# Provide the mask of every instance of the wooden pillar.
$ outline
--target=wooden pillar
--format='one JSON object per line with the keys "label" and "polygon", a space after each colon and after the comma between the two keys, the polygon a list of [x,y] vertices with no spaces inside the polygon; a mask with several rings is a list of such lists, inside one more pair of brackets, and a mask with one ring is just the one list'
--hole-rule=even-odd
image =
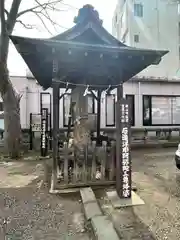
{"label": "wooden pillar", "polygon": [[57,103],[58,107],[57,105],[58,111],[58,117],[57,115],[58,121],[58,132],[59,134],[59,129],[60,115],[60,110],[59,112],[60,108],[60,91],[59,84],[57,84],[57,89],[58,87],[56,95],[57,99],[58,97]]}
{"label": "wooden pillar", "polygon": [[97,95],[97,131],[96,129],[97,137],[97,143],[96,141],[97,146],[101,144],[100,137],[100,132],[101,118],[101,95],[102,91],[100,90],[98,90]]}
{"label": "wooden pillar", "polygon": [[52,175],[51,190],[55,190],[56,185],[57,181],[57,175],[58,157],[58,142],[59,124],[59,84],[57,84],[54,80],[53,85],[53,158]]}
{"label": "wooden pillar", "polygon": [[121,122],[120,115],[121,117],[120,110],[120,102],[123,97],[123,85],[119,85],[117,88],[117,94],[116,111],[116,190],[119,196],[121,189],[121,183],[120,178],[122,174],[122,170],[121,168],[120,161],[122,160],[121,151]]}

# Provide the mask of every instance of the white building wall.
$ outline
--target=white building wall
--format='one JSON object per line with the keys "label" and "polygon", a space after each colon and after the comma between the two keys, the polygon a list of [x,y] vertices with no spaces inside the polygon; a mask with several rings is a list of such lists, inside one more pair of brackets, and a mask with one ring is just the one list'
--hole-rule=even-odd
{"label": "white building wall", "polygon": [[[142,95],[162,95],[166,96],[171,95],[176,96],[180,96],[180,81],[176,83],[160,83],[151,81],[149,82],[136,82],[131,81],[124,83],[123,87],[124,97],[128,94],[129,95],[134,95],[135,105],[135,127],[143,127],[143,114]],[[12,82],[16,89],[22,96],[20,103],[20,107],[21,121],[22,128],[29,128],[29,123],[30,113],[34,113],[36,114],[40,113],[40,92],[47,92],[51,93],[51,102],[52,116],[53,114],[52,88],[45,91],[38,85],[37,85],[35,80],[29,80],[25,77],[11,77]],[[103,92],[101,102],[101,128],[106,128],[106,121],[105,117],[106,113],[106,107],[105,92]],[[63,128],[63,98],[60,101],[60,117],[59,124],[60,128]],[[61,89],[60,94],[64,93],[65,89]],[[111,92],[116,94],[116,88]],[[95,100],[95,106],[97,109],[97,104]]]}
{"label": "white building wall", "polygon": [[26,128],[28,121],[29,123],[28,116],[28,108],[26,104],[27,104],[27,95],[28,79],[24,77],[18,77],[14,76],[16,77],[11,77],[12,83],[15,89],[21,96],[20,106],[20,110],[21,124],[22,128]]}
{"label": "white building wall", "polygon": [[22,128],[29,128],[29,125],[30,113],[39,113],[40,111],[40,93],[42,90],[42,88],[38,85],[37,85],[35,80],[33,79],[30,80],[25,77],[13,76],[11,79],[13,85],[16,90],[21,96],[20,106],[20,110],[21,124]]}
{"label": "white building wall", "polygon": [[[119,0],[115,12],[113,20],[113,34],[120,40],[123,41],[124,39],[124,32],[128,32],[125,38],[125,43],[131,46],[141,48],[170,50],[166,56],[164,56],[160,64],[156,66],[151,66],[146,69],[139,74],[145,76],[166,77],[171,78],[175,76],[179,68],[179,35],[178,28],[179,20],[178,9],[178,5],[176,1],[154,0],[146,1],[148,0],[127,0],[125,1]],[[141,3],[143,6],[143,17],[138,17],[134,16],[134,3]],[[134,35],[139,35],[139,43],[134,42]],[[114,22],[117,18],[117,23]]]}
{"label": "white building wall", "polygon": [[130,94],[134,95],[135,101],[135,127],[143,127],[143,95],[153,95],[172,96],[170,95],[176,96],[180,96],[180,90],[179,92],[180,86],[180,82],[178,83],[171,83],[173,84],[167,83],[161,83],[151,82],[147,83],[143,82],[126,82],[123,87],[123,90],[125,94]]}

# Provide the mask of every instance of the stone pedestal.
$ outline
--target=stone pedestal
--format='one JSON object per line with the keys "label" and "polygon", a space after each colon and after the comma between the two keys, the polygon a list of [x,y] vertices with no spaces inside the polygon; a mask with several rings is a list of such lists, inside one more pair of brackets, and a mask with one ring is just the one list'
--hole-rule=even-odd
{"label": "stone pedestal", "polygon": [[125,199],[121,199],[118,195],[116,191],[110,191],[108,192],[107,193],[108,199],[110,200],[114,208],[128,207],[129,206],[143,205],[145,204],[143,200],[134,192],[132,190],[131,198]]}

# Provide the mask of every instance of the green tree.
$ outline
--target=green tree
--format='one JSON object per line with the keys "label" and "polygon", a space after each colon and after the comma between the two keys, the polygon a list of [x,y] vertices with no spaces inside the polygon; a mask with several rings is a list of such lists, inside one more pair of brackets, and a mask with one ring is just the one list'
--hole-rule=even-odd
{"label": "green tree", "polygon": [[9,51],[9,47],[10,41],[8,36],[12,34],[16,24],[18,23],[22,25],[27,28],[32,28],[32,25],[23,23],[22,18],[23,14],[33,13],[40,20],[44,27],[48,30],[46,25],[46,21],[48,21],[55,26],[55,23],[50,16],[50,11],[60,11],[62,6],[58,5],[63,1],[59,0],[31,0],[32,2],[25,0],[29,3],[26,5],[32,4],[32,7],[26,9],[20,10],[21,5],[23,1],[21,0],[13,0],[9,3],[10,7],[6,9],[6,4],[9,2],[5,0],[0,0],[0,27],[1,25],[0,34],[0,94],[3,100],[4,108],[4,117],[5,129],[4,133],[5,141],[5,147],[7,151],[12,158],[18,158],[20,154],[21,144],[21,136],[20,113],[20,99],[21,97],[14,89],[9,77],[9,73],[7,65],[7,60]]}

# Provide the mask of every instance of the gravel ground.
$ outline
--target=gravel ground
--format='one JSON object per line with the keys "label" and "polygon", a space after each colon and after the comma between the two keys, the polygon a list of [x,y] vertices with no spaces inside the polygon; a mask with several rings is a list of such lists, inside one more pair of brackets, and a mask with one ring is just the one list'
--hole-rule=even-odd
{"label": "gravel ground", "polygon": [[157,239],[161,239],[176,240],[180,239],[180,217],[179,213],[180,207],[180,171],[176,169],[175,165],[174,156],[175,150],[163,151],[162,150],[154,154],[150,153],[151,154],[146,153],[143,158],[134,158],[134,170],[133,179],[137,185],[139,194],[144,200],[146,204],[143,208],[136,207],[135,211],[138,215],[141,220],[149,227],[156,237]]}
{"label": "gravel ground", "polygon": [[41,182],[41,177],[43,172],[40,164],[36,165],[33,163],[12,163],[8,164],[4,163],[0,163],[0,239],[17,240],[61,240],[87,240],[91,239],[85,229],[83,215],[81,211],[81,205],[79,196],[73,195],[66,197],[55,195],[50,195],[46,188],[40,188]]}
{"label": "gravel ground", "polygon": [[[40,188],[41,178],[43,172],[41,164],[27,163],[14,163],[10,164],[0,163],[0,240],[3,240],[5,235],[10,240],[54,240],[58,239],[67,240],[87,240],[91,239],[85,230],[84,225],[84,220],[81,208],[81,203],[78,195],[73,195],[66,197],[55,195],[50,195],[45,188]],[[180,240],[180,172],[175,168],[174,159],[174,155],[175,149],[151,150],[146,151],[137,151],[133,153],[133,181],[138,189],[137,194],[145,201],[145,205],[125,208],[115,210],[107,199],[105,191],[100,191],[96,192],[100,204],[105,213],[112,220],[121,239],[126,240]]]}
{"label": "gravel ground", "polygon": [[145,205],[124,208],[117,210],[113,209],[111,204],[108,200],[104,191],[97,193],[101,206],[106,214],[111,218],[117,231],[122,239],[127,240],[156,240],[180,240],[180,216],[179,212],[180,208],[180,171],[176,170],[174,160],[174,149],[171,150],[150,150],[149,153],[144,151],[134,153],[132,158],[133,162],[133,181],[138,188],[137,194],[145,201]]}

